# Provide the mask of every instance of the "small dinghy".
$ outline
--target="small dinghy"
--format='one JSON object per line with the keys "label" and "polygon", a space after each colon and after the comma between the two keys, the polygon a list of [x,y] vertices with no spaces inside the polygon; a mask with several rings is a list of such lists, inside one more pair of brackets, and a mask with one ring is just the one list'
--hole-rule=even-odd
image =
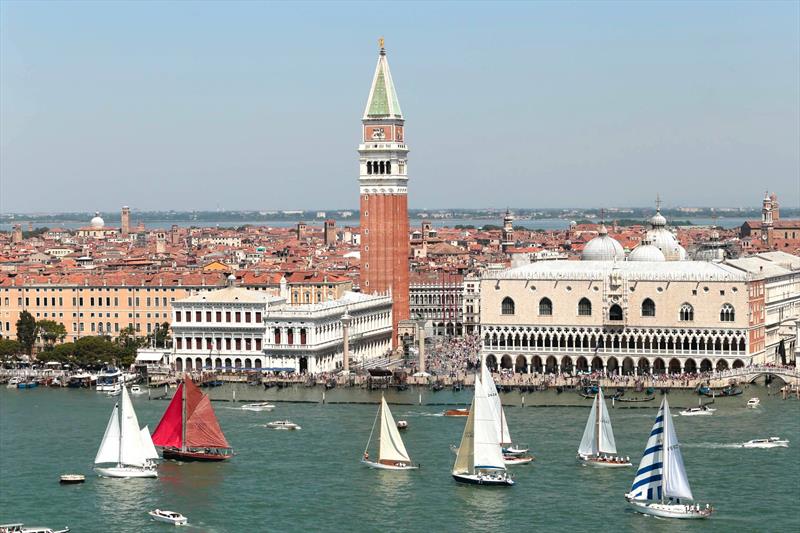
{"label": "small dinghy", "polygon": [[79,484],[85,482],[85,476],[81,474],[65,474],[60,476],[60,484]]}
{"label": "small dinghy", "polygon": [[456,409],[451,409],[444,411],[443,415],[450,417],[464,417],[469,416],[469,410],[465,408],[458,408]]}
{"label": "small dinghy", "polygon": [[156,509],[147,513],[155,521],[170,523],[177,526],[185,525],[189,522],[187,518],[179,513],[165,510]]}
{"label": "small dinghy", "polygon": [[132,385],[130,389],[130,393],[136,395],[142,394],[146,393],[146,389],[145,391],[140,385]]}
{"label": "small dinghy", "polygon": [[760,448],[765,449],[765,448],[788,447],[789,441],[778,437],[771,437],[764,439],[756,439],[743,443],[741,447],[748,448]]}
{"label": "small dinghy", "polygon": [[709,517],[714,509],[708,504],[704,508],[695,503],[686,503],[694,500],[683,461],[679,443],[675,431],[666,395],[665,395],[646,444],[644,453],[631,488],[625,497],[637,512],[663,518],[690,519],[701,519]]}
{"label": "small dinghy", "polygon": [[[408,470],[418,468],[412,462],[399,433],[398,429],[388,405],[382,395],[381,404],[373,424],[361,462],[370,468],[388,470]],[[377,461],[371,461],[368,450],[375,427],[380,419],[378,454]]]}
{"label": "small dinghy", "polygon": [[404,430],[408,428],[408,422],[405,420],[398,420],[396,424],[397,428],[400,430]]}
{"label": "small dinghy", "polygon": [[583,465],[610,468],[616,468],[632,466],[628,458],[617,456],[617,451],[609,414],[605,402],[601,387],[596,394],[578,451],[578,458]]}
{"label": "small dinghy", "polygon": [[267,428],[279,430],[298,430],[303,429],[299,425],[295,423],[288,420],[281,420],[279,421],[274,421],[267,424],[266,425]]}
{"label": "small dinghy", "polygon": [[273,410],[275,406],[267,402],[261,402],[259,403],[253,403],[244,405],[239,408],[243,410],[260,412],[263,411],[269,411]]}

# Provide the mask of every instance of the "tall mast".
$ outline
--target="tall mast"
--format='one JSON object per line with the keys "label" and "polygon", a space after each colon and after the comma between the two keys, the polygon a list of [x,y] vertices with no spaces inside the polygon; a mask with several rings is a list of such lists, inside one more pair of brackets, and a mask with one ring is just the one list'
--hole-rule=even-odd
{"label": "tall mast", "polygon": [[184,377],[184,381],[182,385],[182,411],[181,442],[181,451],[186,451],[186,380],[187,376],[185,373]]}
{"label": "tall mast", "polygon": [[660,437],[662,444],[662,475],[661,498],[661,502],[664,503],[665,490],[664,490],[667,484],[668,470],[669,459],[668,458],[668,452],[669,454],[667,443],[665,438],[669,429],[667,424],[671,422],[669,414],[668,409],[664,409],[666,401],[666,396],[662,404],[662,418],[663,430]]}
{"label": "tall mast", "polygon": [[117,466],[121,466],[122,450],[122,421],[123,419],[122,408],[124,405],[124,401],[121,406],[117,409],[118,415],[115,422],[119,429],[118,445],[118,449]]}
{"label": "tall mast", "polygon": [[601,410],[603,406],[601,404],[601,390],[598,385],[598,392],[595,398],[596,405],[595,414],[596,441],[597,445],[597,455],[599,458],[601,450],[600,429]]}

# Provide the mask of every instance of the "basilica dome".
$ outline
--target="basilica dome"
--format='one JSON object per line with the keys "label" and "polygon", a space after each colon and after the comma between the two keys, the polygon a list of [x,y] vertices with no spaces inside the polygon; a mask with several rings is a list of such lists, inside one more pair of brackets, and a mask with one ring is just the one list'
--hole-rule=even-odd
{"label": "basilica dome", "polygon": [[100,216],[99,212],[96,212],[94,217],[91,219],[90,224],[92,228],[96,229],[100,229],[104,227],[104,221]]}
{"label": "basilica dome", "polygon": [[616,240],[608,235],[607,228],[603,225],[599,228],[598,236],[590,240],[584,247],[581,257],[582,260],[591,261],[601,261],[624,260],[624,251],[620,243]]}
{"label": "basilica dome", "polygon": [[628,256],[628,261],[638,261],[661,262],[666,260],[665,256],[661,250],[655,246],[648,240],[644,239]]}

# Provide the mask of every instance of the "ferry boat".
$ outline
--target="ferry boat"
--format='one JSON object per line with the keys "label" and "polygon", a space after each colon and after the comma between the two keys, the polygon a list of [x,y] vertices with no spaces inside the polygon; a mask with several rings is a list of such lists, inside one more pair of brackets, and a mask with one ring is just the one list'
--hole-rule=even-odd
{"label": "ferry boat", "polygon": [[187,373],[183,381],[178,387],[169,405],[152,436],[154,445],[162,448],[163,459],[173,459],[183,461],[223,461],[232,457],[232,449],[222,431],[209,399],[192,381]]}
{"label": "ferry boat", "polygon": [[778,437],[772,437],[764,439],[757,439],[751,440],[742,444],[742,447],[747,448],[760,448],[765,449],[765,448],[788,447],[789,441]]}

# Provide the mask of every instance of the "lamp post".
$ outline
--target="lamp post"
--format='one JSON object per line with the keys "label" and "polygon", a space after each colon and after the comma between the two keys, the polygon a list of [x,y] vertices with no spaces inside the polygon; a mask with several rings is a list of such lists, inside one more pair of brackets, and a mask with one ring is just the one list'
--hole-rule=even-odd
{"label": "lamp post", "polygon": [[345,313],[341,318],[343,337],[343,363],[342,374],[349,374],[349,327],[352,322],[352,318],[346,310]]}

